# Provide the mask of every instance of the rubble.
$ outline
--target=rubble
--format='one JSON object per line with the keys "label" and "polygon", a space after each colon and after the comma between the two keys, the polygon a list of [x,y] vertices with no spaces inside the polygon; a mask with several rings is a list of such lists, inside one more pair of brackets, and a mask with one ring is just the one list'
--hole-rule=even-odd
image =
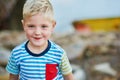
{"label": "rubble", "polygon": [[26,38],[24,32],[20,31],[9,31],[5,30],[7,31],[1,31],[0,34],[0,42],[3,42],[1,43],[0,44],[0,45],[6,48],[11,50],[12,48],[13,50],[13,46],[14,47],[22,42],[26,40]]}
{"label": "rubble", "polygon": [[10,55],[10,51],[4,48],[1,48],[0,46],[0,65],[6,66],[4,65],[6,65]]}
{"label": "rubble", "polygon": [[86,80],[86,74],[84,70],[80,67],[79,66],[79,65],[72,64],[71,67],[72,65],[73,71],[73,72],[75,80]]}
{"label": "rubble", "polygon": [[[65,49],[72,64],[76,64],[83,67],[81,68],[85,69],[84,70],[86,74],[86,80],[119,80],[120,78],[120,60],[120,42],[120,33],[112,32],[95,32],[97,33],[92,33],[88,35],[82,35],[78,33],[75,33],[64,36],[65,37],[56,38],[54,41],[59,44]],[[102,73],[102,70],[97,71],[93,70],[94,67],[99,64],[105,64],[103,63],[107,62],[110,64],[107,67],[110,65],[111,65],[106,72]],[[76,54],[75,52],[77,52],[77,56]],[[71,57],[72,55],[72,59]],[[109,71],[109,75],[108,73]],[[80,43],[82,44],[79,44]]]}
{"label": "rubble", "polygon": [[104,63],[98,64],[93,67],[94,70],[100,72],[108,74],[112,76],[116,76],[117,75],[117,71],[113,69],[110,65],[110,63],[106,62]]}
{"label": "rubble", "polygon": [[1,64],[0,66],[0,80],[8,80],[8,76],[9,77],[7,72],[6,71],[4,67],[1,67]]}

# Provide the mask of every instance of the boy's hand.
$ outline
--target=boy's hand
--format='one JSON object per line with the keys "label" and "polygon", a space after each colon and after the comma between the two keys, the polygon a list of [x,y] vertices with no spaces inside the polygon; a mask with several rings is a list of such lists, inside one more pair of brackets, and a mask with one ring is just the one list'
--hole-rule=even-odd
{"label": "boy's hand", "polygon": [[11,74],[9,76],[9,80],[19,80],[19,75],[15,75]]}
{"label": "boy's hand", "polygon": [[70,74],[64,75],[64,79],[67,80],[74,80],[73,74],[72,73],[68,73]]}

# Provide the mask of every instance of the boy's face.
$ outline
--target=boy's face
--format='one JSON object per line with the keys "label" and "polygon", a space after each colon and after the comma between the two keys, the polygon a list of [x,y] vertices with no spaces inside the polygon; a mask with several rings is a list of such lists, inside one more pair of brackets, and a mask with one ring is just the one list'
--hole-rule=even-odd
{"label": "boy's face", "polygon": [[29,17],[24,20],[22,20],[23,27],[27,37],[28,38],[31,45],[37,47],[45,46],[45,45],[50,37],[52,32],[53,32],[54,26],[55,26],[55,22],[53,22],[47,19],[42,15],[40,14],[36,14],[36,15]]}

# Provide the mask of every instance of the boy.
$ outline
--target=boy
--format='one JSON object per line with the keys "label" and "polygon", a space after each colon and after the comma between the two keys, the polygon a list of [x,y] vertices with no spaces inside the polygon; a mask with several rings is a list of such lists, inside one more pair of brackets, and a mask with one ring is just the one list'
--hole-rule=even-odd
{"label": "boy", "polygon": [[25,32],[28,39],[29,40],[21,44],[13,49],[8,63],[6,69],[10,74],[9,79],[10,80],[73,80],[72,70],[68,59],[64,50],[56,44],[49,40],[50,37],[56,24],[56,23],[53,17],[53,9],[51,3],[47,0],[27,0],[23,8],[23,21],[22,19],[23,28]]}

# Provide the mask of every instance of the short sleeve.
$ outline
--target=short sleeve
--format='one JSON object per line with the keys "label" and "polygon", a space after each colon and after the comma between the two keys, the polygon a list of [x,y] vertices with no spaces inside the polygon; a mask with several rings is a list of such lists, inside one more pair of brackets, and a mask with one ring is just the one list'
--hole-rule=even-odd
{"label": "short sleeve", "polygon": [[62,60],[60,65],[61,69],[63,75],[66,75],[72,72],[72,69],[70,63],[66,54],[65,52],[62,56]]}
{"label": "short sleeve", "polygon": [[9,59],[8,63],[6,67],[6,69],[9,73],[17,75],[18,73],[19,75],[19,67],[16,62],[15,56],[12,54]]}

